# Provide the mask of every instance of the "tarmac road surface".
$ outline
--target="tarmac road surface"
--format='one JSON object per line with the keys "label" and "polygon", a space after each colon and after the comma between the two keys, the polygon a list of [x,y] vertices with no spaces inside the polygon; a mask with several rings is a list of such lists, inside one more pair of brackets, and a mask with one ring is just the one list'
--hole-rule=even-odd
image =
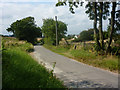
{"label": "tarmac road surface", "polygon": [[74,60],[61,55],[55,53],[47,49],[42,46],[38,45],[34,46],[35,51],[34,51],[33,55],[39,63],[44,63],[45,67],[51,70],[53,69],[53,65],[55,61],[56,63],[54,70],[54,74],[57,75],[55,76],[61,80],[63,80],[65,85],[70,88],[118,88],[118,74],[114,73],[101,69],[91,66],[84,64]]}

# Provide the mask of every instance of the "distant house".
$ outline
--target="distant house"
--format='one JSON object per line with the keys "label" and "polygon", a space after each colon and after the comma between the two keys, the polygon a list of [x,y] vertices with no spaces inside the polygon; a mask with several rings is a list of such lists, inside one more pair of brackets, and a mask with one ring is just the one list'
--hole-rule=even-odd
{"label": "distant house", "polygon": [[79,38],[81,36],[79,35],[75,35],[74,38]]}
{"label": "distant house", "polygon": [[74,38],[78,38],[78,35],[75,35]]}
{"label": "distant house", "polygon": [[79,35],[75,35],[71,40],[74,40],[80,37]]}

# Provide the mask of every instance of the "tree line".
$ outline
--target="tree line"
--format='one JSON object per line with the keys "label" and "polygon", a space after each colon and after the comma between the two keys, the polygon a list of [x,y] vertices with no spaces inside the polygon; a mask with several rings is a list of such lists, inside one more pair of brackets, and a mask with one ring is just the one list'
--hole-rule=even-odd
{"label": "tree line", "polygon": [[[45,19],[43,19],[43,23],[42,27],[39,27],[36,25],[34,17],[28,17],[24,18],[20,20],[18,20],[12,23],[9,28],[5,29],[9,32],[12,32],[14,36],[20,40],[25,40],[33,44],[35,44],[37,40],[36,41],[37,37],[42,37],[42,34],[44,38],[44,42],[47,44],[51,45],[55,45],[56,43],[56,33],[55,22],[56,22],[55,20],[51,18]],[[58,28],[57,32],[58,36],[58,43],[59,45],[59,41],[64,37],[65,37],[65,35],[67,31],[67,24],[65,24],[65,23],[61,21],[57,21],[58,25],[57,28]]]}
{"label": "tree line", "polygon": [[[44,37],[44,42],[47,44],[52,45],[56,45],[56,21],[54,19],[50,18],[51,19],[43,19],[43,26],[41,27],[42,29],[43,34],[45,38]],[[59,45],[59,41],[66,36],[64,35],[67,34],[67,24],[65,24],[65,23],[61,21],[57,21],[57,36],[58,40],[57,38],[58,42],[57,42]]]}

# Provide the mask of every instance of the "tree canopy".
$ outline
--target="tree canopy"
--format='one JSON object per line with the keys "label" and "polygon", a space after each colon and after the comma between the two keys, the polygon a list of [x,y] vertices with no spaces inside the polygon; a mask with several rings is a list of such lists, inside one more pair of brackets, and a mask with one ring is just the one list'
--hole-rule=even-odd
{"label": "tree canopy", "polygon": [[[48,19],[43,19],[43,21],[42,32],[45,38],[44,39],[45,43],[48,44],[55,45],[56,43],[56,34],[55,21],[55,20],[50,18]],[[65,37],[65,35],[67,31],[67,26],[64,22],[60,21],[57,21],[58,25],[57,23],[58,30],[57,28],[58,39],[58,43],[59,45],[59,41],[64,37]]]}
{"label": "tree canopy", "polygon": [[24,18],[20,20],[18,20],[12,23],[8,29],[7,27],[7,31],[9,32],[13,32],[14,36],[19,39],[22,40],[27,40],[29,42],[34,44],[35,41],[37,37],[41,37],[42,35],[40,27],[37,27],[36,23],[35,25],[34,17],[27,17],[25,18]]}

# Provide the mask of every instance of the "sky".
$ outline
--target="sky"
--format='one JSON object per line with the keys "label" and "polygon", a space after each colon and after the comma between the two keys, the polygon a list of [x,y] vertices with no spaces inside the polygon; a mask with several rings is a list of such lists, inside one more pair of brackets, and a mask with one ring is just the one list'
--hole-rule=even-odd
{"label": "sky", "polygon": [[[85,7],[80,7],[76,9],[75,10],[75,14],[73,14],[69,11],[69,7],[67,6],[54,7],[57,2],[57,0],[34,0],[34,3],[33,0],[3,0],[1,1],[0,2],[0,34],[8,35],[12,33],[7,32],[6,30],[11,24],[17,20],[23,19],[24,18],[30,16],[34,17],[37,25],[41,27],[43,23],[42,19],[51,18],[55,19],[55,16],[57,16],[59,20],[67,24],[68,31],[67,34],[79,34],[81,31],[91,29],[89,28],[93,28],[93,21],[89,19],[87,14],[85,14]],[[103,29],[104,31],[107,27],[108,22],[107,20],[103,22]]]}

